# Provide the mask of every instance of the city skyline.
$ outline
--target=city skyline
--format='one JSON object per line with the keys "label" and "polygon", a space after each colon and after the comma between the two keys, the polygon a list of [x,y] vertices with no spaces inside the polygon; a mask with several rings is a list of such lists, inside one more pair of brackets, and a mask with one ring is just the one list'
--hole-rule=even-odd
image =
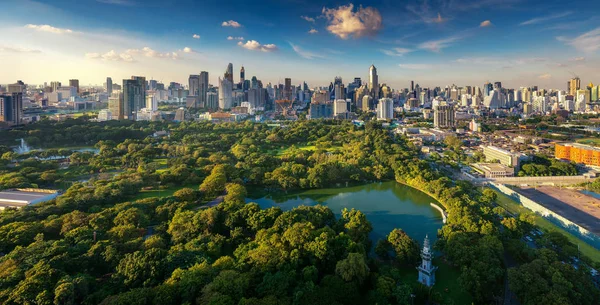
{"label": "city skyline", "polygon": [[[500,81],[508,87],[533,86],[565,90],[565,82],[576,74],[582,79],[582,84],[598,82],[592,66],[599,64],[600,36],[600,21],[593,20],[592,14],[600,4],[583,0],[570,3],[531,1],[498,1],[424,2],[406,1],[393,5],[386,2],[366,1],[353,3],[329,1],[316,5],[299,1],[270,2],[259,6],[245,2],[219,3],[205,0],[201,5],[192,1],[144,2],[129,0],[90,0],[84,5],[74,5],[74,1],[8,1],[7,12],[9,17],[0,22],[5,31],[5,43],[0,44],[0,57],[9,73],[3,73],[0,83],[12,83],[17,79],[38,84],[59,80],[79,79],[82,87],[91,84],[102,85],[108,75],[118,81],[136,75],[165,82],[176,81],[186,85],[188,75],[206,71],[210,73],[210,83],[216,85],[227,64],[233,62],[234,82],[239,81],[238,70],[243,65],[246,69],[246,79],[256,76],[265,83],[281,83],[289,76],[295,86],[305,80],[311,86],[327,86],[336,74],[348,82],[356,76],[368,81],[368,68],[372,63],[378,68],[379,81],[397,89],[406,88],[411,80],[425,87],[451,85],[481,85],[487,81]],[[37,18],[22,18],[33,15]]]}

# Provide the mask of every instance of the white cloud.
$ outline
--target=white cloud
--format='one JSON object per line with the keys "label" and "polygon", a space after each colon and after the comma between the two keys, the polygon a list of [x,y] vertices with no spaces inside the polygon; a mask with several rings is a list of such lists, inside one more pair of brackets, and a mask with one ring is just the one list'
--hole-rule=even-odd
{"label": "white cloud", "polygon": [[324,58],[324,56],[319,54],[314,53],[306,50],[304,50],[298,46],[290,42],[288,42],[295,52],[300,56],[306,59]]}
{"label": "white cloud", "polygon": [[547,16],[534,18],[523,22],[519,24],[520,26],[538,24],[547,21],[551,20],[565,17],[572,14],[572,12],[568,11],[569,12],[565,12],[551,15]]}
{"label": "white cloud", "polygon": [[244,37],[240,37],[242,36],[238,37],[229,36],[228,35],[227,40],[244,40]]}
{"label": "white cloud", "polygon": [[350,37],[357,38],[365,36],[375,36],[382,27],[382,17],[377,9],[370,7],[363,8],[361,5],[355,12],[353,3],[347,5],[331,9],[323,8],[322,12],[324,17],[328,20],[327,30],[333,34],[343,39],[347,39]]}
{"label": "white cloud", "polygon": [[301,18],[309,22],[314,23],[315,21],[315,19],[307,16],[302,16],[299,18]]}
{"label": "white cloud", "polygon": [[193,34],[192,38],[195,39],[200,39],[200,35],[196,34]]}
{"label": "white cloud", "polygon": [[220,24],[224,27],[231,27],[238,28],[242,26],[241,24],[233,20],[228,20],[230,21],[225,21]]}
{"label": "white cloud", "polygon": [[151,47],[145,47],[140,50],[138,49],[130,49],[126,50],[126,53],[132,55],[136,55],[140,54],[146,57],[155,58],[179,59],[179,57],[178,53],[174,52],[164,52],[166,53],[159,52],[150,48]]}
{"label": "white cloud", "polygon": [[194,53],[195,51],[188,47],[184,47],[182,51],[185,53]]}
{"label": "white cloud", "polygon": [[490,20],[486,20],[480,23],[480,27],[487,27],[492,26],[492,24]]}
{"label": "white cloud", "polygon": [[32,49],[17,47],[8,47],[0,46],[0,52],[20,53],[42,53],[41,51],[36,49]]}
{"label": "white cloud", "polygon": [[245,44],[241,41],[238,42],[238,45],[246,49],[251,50],[257,50],[265,52],[271,52],[277,50],[277,46],[273,44],[267,44],[263,45],[258,42],[259,41],[252,40],[248,40]]}
{"label": "white cloud", "polygon": [[436,40],[427,41],[420,44],[417,46],[421,49],[428,50],[434,52],[439,52],[443,49],[448,47],[454,43],[455,42],[462,39],[462,37],[460,36],[452,36],[447,38]]}
{"label": "white cloud", "polygon": [[399,64],[399,67],[412,70],[425,70],[432,69],[434,66],[430,64]]}
{"label": "white cloud", "polygon": [[24,26],[29,29],[32,29],[37,31],[46,32],[57,34],[71,34],[75,32],[70,29],[60,28],[59,28],[48,25],[40,25],[28,24]]}
{"label": "white cloud", "polygon": [[570,39],[563,36],[557,38],[557,40],[564,42],[567,44],[572,46],[579,50],[584,52],[591,53],[600,50],[600,27],[585,33],[575,38]]}
{"label": "white cloud", "polygon": [[406,48],[402,48],[398,47],[399,48],[387,49],[382,49],[381,52],[382,52],[386,55],[391,56],[403,56],[408,53],[413,52],[414,50]]}
{"label": "white cloud", "polygon": [[113,50],[103,54],[97,53],[87,53],[86,52],[85,57],[89,59],[96,59],[108,61],[134,62],[134,59],[132,55],[126,52],[124,53],[118,53]]}
{"label": "white cloud", "polygon": [[576,62],[580,62],[585,61],[585,57],[577,57],[569,59],[569,61]]}
{"label": "white cloud", "polygon": [[312,29],[307,32],[310,34],[314,34],[318,33],[318,30],[314,29]]}
{"label": "white cloud", "polygon": [[543,74],[537,77],[540,79],[547,80],[552,78],[552,75],[550,74]]}

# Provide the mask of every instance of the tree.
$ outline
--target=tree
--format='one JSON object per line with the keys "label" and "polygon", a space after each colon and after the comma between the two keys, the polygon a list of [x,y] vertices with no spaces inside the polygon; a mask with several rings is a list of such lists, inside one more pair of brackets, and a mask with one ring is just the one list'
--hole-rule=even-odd
{"label": "tree", "polygon": [[200,186],[200,190],[208,195],[213,196],[220,195],[225,189],[226,184],[227,180],[226,174],[224,168],[221,166],[215,166],[210,175],[206,177]]}
{"label": "tree", "polygon": [[357,282],[361,283],[365,280],[369,273],[369,269],[365,261],[364,255],[360,253],[349,253],[346,259],[340,261],[336,264],[336,268],[335,270],[337,275],[347,282],[356,280]]}
{"label": "tree", "polygon": [[190,188],[183,188],[179,190],[178,190],[173,194],[175,198],[176,198],[180,201],[191,202],[195,201],[197,197],[197,193],[194,189]]}
{"label": "tree", "polygon": [[407,235],[403,230],[399,229],[395,229],[388,235],[387,240],[394,250],[397,261],[402,264],[414,264],[418,263],[419,257],[420,252],[418,243]]}

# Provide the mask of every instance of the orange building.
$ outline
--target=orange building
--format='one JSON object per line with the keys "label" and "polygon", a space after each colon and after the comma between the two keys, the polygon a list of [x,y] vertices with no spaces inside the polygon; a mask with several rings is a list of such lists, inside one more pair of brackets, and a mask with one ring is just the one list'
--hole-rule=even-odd
{"label": "orange building", "polygon": [[600,166],[600,148],[594,147],[592,146],[574,143],[565,143],[561,144],[557,143],[555,146],[555,157],[559,159],[563,159],[572,161],[576,163],[581,163],[587,165]]}

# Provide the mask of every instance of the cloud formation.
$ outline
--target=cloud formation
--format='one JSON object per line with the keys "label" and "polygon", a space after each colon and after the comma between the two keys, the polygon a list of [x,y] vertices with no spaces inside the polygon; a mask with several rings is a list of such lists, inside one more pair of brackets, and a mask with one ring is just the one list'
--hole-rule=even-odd
{"label": "cloud formation", "polygon": [[86,52],[85,57],[89,59],[97,59],[107,61],[113,61],[130,62],[134,62],[134,59],[132,55],[127,53],[128,52],[122,53],[118,53],[113,50],[112,50],[108,52],[103,54],[97,53],[87,53]]}
{"label": "cloud formation", "polygon": [[552,78],[552,75],[550,74],[543,74],[539,76],[538,77],[538,78],[543,80],[547,80]]}
{"label": "cloud formation", "polygon": [[28,24],[24,26],[27,28],[42,32],[46,32],[56,34],[71,34],[75,32],[70,29],[53,27],[53,26],[48,25],[40,25]]}
{"label": "cloud formation", "polygon": [[310,34],[314,34],[318,33],[318,30],[317,30],[313,28],[314,29],[309,30],[308,33]]}
{"label": "cloud formation", "polygon": [[307,16],[301,16],[299,17],[309,22],[314,23],[315,23],[315,19]]}
{"label": "cloud formation", "polygon": [[569,61],[576,62],[580,62],[585,61],[585,57],[577,57],[569,59]]}
{"label": "cloud formation", "polygon": [[519,24],[521,26],[537,24],[547,21],[551,20],[565,17],[572,14],[572,11],[567,11],[569,12],[565,12],[551,15],[547,16],[534,18],[523,22]]}
{"label": "cloud formation", "polygon": [[294,44],[290,42],[289,43],[290,45],[295,52],[301,57],[307,59],[324,58],[324,56],[305,50]]}
{"label": "cloud formation", "polygon": [[182,51],[184,52],[182,53],[193,53],[196,52],[192,49],[188,47],[184,47]]}
{"label": "cloud formation", "polygon": [[358,38],[365,36],[375,36],[382,27],[382,17],[377,9],[370,7],[363,8],[361,5],[355,12],[353,3],[348,5],[330,9],[324,7],[322,11],[324,17],[328,20],[327,30],[333,34],[343,39],[348,39],[349,37]]}
{"label": "cloud formation", "polygon": [[238,45],[246,49],[251,50],[256,50],[266,52],[270,52],[275,51],[277,50],[277,46],[273,44],[267,44],[263,45],[258,42],[258,41],[253,40],[249,40],[245,43],[241,42],[243,41],[238,42]]}
{"label": "cloud formation", "polygon": [[480,23],[480,27],[487,27],[492,26],[492,24],[490,20],[486,20]]}
{"label": "cloud formation", "polygon": [[[91,53],[86,53],[85,57],[89,59],[96,59],[108,61],[134,62],[136,56],[141,56],[149,58],[165,59],[169,59],[176,60],[181,58],[177,52],[159,52],[148,47],[145,47],[141,49],[127,49],[125,52],[119,53],[113,50],[103,54],[95,52]],[[192,53],[194,52],[190,47],[185,47],[181,52],[188,53]]]}
{"label": "cloud formation", "polygon": [[427,41],[420,44],[417,46],[421,49],[428,50],[436,53],[441,51],[441,50],[450,46],[455,42],[460,40],[463,38],[460,36],[452,36],[447,38],[435,40]]}
{"label": "cloud formation", "polygon": [[228,35],[227,40],[244,40],[244,37],[240,37],[242,36],[238,37],[229,36]]}
{"label": "cloud formation", "polygon": [[42,53],[40,50],[24,48],[16,47],[8,47],[0,46],[0,52],[20,53]]}
{"label": "cloud formation", "polygon": [[386,55],[391,56],[403,56],[408,53],[413,52],[414,50],[406,48],[397,47],[390,50],[388,49],[384,49],[380,50]]}
{"label": "cloud formation", "polygon": [[580,35],[580,36],[571,39],[563,36],[557,37],[557,40],[561,41],[569,45],[574,47],[578,50],[588,53],[596,52],[596,51],[600,50],[600,27],[595,29]]}
{"label": "cloud formation", "polygon": [[230,21],[225,21],[220,24],[224,27],[229,27],[238,28],[242,26],[241,24],[236,21],[232,20],[228,20]]}
{"label": "cloud formation", "polygon": [[200,35],[196,34],[193,34],[192,38],[195,39],[200,39]]}

